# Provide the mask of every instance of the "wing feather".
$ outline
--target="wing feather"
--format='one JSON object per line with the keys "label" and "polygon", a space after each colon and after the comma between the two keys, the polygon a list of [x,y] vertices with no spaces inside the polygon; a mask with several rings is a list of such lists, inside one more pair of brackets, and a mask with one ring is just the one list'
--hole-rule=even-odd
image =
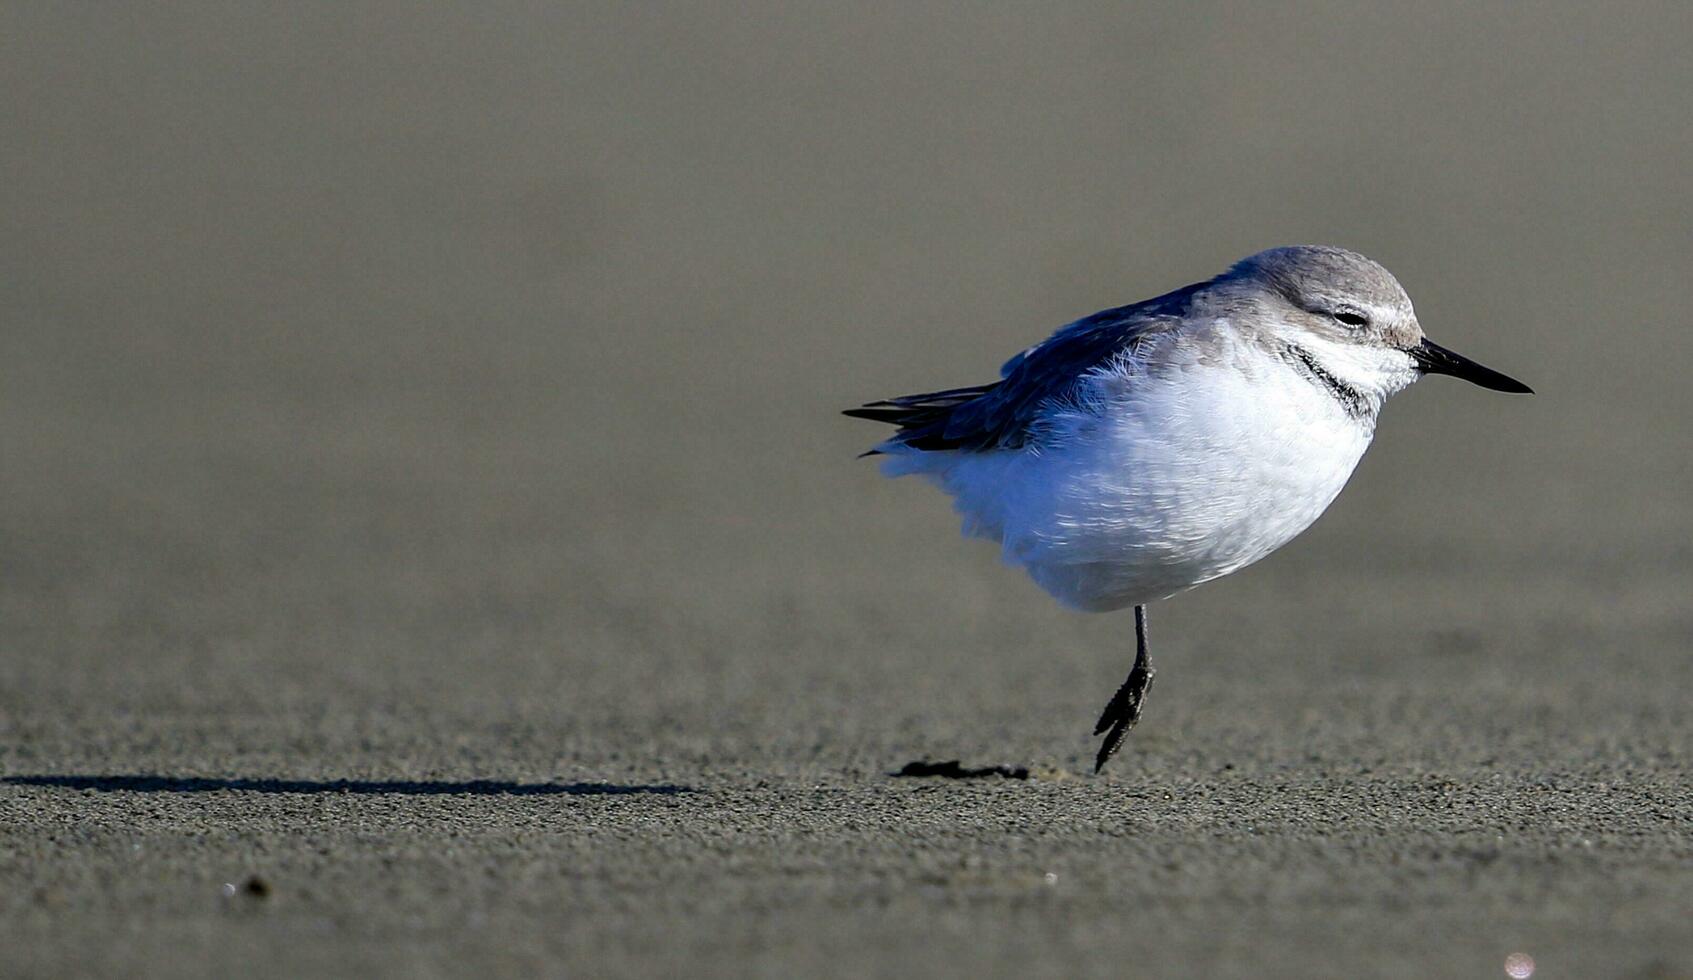
{"label": "wing feather", "polygon": [[894,446],[924,451],[977,451],[1020,447],[1029,441],[1043,405],[1073,395],[1090,371],[1123,352],[1148,335],[1173,328],[1189,308],[1194,294],[1209,283],[1200,283],[1136,304],[1105,310],[1062,327],[1049,338],[1012,357],[1002,366],[1000,382],[886,399],[843,412],[848,416],[889,423],[901,427],[889,441]]}

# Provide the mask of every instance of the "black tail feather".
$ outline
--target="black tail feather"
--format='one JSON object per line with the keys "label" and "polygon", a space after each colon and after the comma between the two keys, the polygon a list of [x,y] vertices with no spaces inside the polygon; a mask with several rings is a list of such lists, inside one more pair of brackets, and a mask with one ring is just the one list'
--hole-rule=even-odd
{"label": "black tail feather", "polygon": [[860,408],[845,410],[841,413],[846,416],[899,425],[906,425],[913,414],[911,409],[893,407],[883,407],[879,404],[873,403]]}
{"label": "black tail feather", "polygon": [[[954,409],[970,402],[993,390],[999,383],[903,396],[868,403],[862,407],[844,410],[843,415],[899,426],[900,431],[893,438],[901,443],[922,450],[939,450],[957,448],[944,435],[946,423]],[[880,451],[873,449],[860,456],[878,455]]]}

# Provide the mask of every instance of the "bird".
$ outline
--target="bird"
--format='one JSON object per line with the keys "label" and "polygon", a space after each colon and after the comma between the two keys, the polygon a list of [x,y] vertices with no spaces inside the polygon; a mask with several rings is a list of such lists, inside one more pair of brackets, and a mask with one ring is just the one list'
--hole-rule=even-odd
{"label": "bird", "polygon": [[1139,721],[1154,674],[1147,643],[1147,605],[1242,569],[1277,550],[1313,524],[1342,490],[1371,442],[1385,401],[1427,374],[1449,375],[1500,392],[1531,393],[1530,387],[1427,339],[1404,287],[1382,264],[1344,247],[1305,245],[1272,248],[1246,257],[1211,279],[1078,319],[1004,362],[998,381],[871,402],[843,414],[898,427],[862,456],[881,456],[886,476],[923,476],[951,496],[965,534],[998,543],[1001,555],[1064,606],[1091,613],[1133,608],[1137,650],[1130,672],[1100,716],[1092,734],[1102,737],[1092,770],[1098,775]]}

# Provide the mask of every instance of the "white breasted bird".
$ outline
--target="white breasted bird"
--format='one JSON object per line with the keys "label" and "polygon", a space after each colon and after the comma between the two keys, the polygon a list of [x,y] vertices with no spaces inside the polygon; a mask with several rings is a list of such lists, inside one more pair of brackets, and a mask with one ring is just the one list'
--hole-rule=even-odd
{"label": "white breasted bird", "polygon": [[1500,392],[1530,393],[1531,388],[1427,340],[1404,289],[1383,266],[1355,252],[1331,246],[1273,248],[1245,259],[1214,279],[1078,320],[1007,361],[994,383],[877,401],[844,414],[894,424],[899,430],[866,455],[885,455],[887,475],[923,474],[953,497],[966,534],[989,539],[1063,605],[1090,612],[1134,607],[1137,648],[1132,670],[1099,719],[1094,735],[1105,734],[1094,768],[1100,770],[1136,723],[1153,676],[1146,641],[1145,605],[1238,570],[1270,554],[1312,524],[1338,495],[1370,442],[1385,399],[1427,374],[1448,374]]}

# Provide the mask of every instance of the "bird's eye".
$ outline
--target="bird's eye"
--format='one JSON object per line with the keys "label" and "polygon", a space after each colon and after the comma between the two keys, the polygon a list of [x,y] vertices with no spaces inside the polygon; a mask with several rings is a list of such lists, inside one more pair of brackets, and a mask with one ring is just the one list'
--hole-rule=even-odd
{"label": "bird's eye", "polygon": [[1335,311],[1328,314],[1341,323],[1350,327],[1361,327],[1367,325],[1368,321],[1365,316],[1351,311]]}

